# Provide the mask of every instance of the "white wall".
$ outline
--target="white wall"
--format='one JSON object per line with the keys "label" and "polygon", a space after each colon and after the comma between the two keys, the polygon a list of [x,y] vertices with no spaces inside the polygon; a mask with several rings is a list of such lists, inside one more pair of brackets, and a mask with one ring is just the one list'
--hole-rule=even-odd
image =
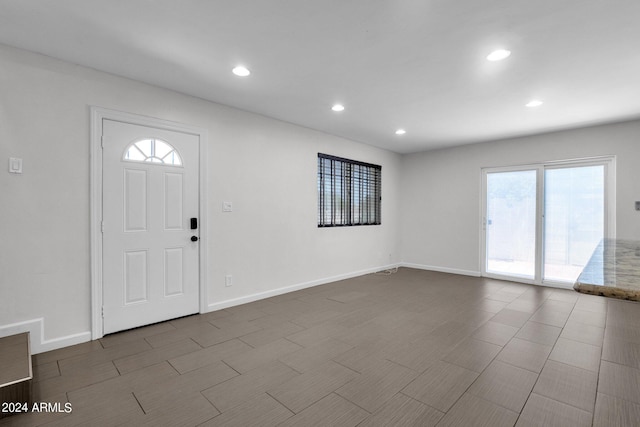
{"label": "white wall", "polygon": [[[354,142],[42,56],[0,45],[0,165],[0,225],[0,335],[27,327],[33,331],[42,328],[40,350],[44,350],[86,340],[90,329],[89,105],[93,105],[192,125],[208,129],[209,234],[205,237],[209,255],[208,305],[215,308],[246,300],[278,288],[307,285],[342,276],[376,269],[399,261],[397,209],[400,155]],[[316,195],[317,151],[382,165],[383,183],[383,222],[382,226],[324,229],[316,228]],[[24,174],[8,174],[8,157],[24,158]],[[222,213],[222,201],[233,201],[234,213]],[[233,274],[234,286],[224,288],[224,274]]]}
{"label": "white wall", "polygon": [[607,155],[616,155],[616,231],[619,238],[640,239],[640,212],[634,211],[634,201],[640,200],[640,120],[622,123],[590,127],[528,137],[482,143],[404,156],[402,160],[401,193],[401,255],[403,262],[471,274],[480,274],[480,226],[481,168],[517,165]]}

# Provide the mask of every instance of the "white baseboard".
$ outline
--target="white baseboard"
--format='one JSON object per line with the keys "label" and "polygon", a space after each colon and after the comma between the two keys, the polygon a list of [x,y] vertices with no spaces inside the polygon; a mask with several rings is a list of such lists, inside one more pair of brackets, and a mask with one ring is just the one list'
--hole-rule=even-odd
{"label": "white baseboard", "polygon": [[31,320],[0,326],[0,337],[8,336],[26,332],[30,332],[30,346],[32,354],[36,354],[89,341],[91,340],[91,332],[89,331],[48,340],[44,339],[44,318],[39,318]]}
{"label": "white baseboard", "polygon": [[343,274],[301,283],[245,296],[214,303],[208,304],[208,311],[214,311],[239,305],[299,290],[333,282],[347,279],[381,271],[398,267],[401,264],[391,264],[389,265]]}
{"label": "white baseboard", "polygon": [[478,271],[465,270],[452,268],[435,266],[403,262],[401,262],[399,266],[410,268],[425,270],[447,273],[476,277],[480,277],[481,273]]}

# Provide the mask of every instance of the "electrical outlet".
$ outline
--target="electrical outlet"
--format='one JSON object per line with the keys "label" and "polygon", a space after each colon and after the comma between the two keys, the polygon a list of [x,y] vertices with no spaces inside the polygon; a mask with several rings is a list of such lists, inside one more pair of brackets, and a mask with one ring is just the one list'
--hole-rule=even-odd
{"label": "electrical outlet", "polygon": [[232,286],[232,275],[226,275],[225,278],[225,286],[228,287]]}

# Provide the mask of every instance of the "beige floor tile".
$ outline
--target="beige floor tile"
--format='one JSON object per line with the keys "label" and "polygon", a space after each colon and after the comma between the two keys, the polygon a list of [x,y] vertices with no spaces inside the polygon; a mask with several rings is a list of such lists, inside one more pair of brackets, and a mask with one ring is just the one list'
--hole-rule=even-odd
{"label": "beige floor tile", "polygon": [[299,374],[280,362],[273,362],[243,374],[203,391],[202,395],[206,397],[214,406],[222,412],[224,412],[240,404],[249,399],[265,392],[269,389],[289,380]]}
{"label": "beige floor tile", "polygon": [[559,300],[553,299],[551,295],[541,306],[541,308],[546,309],[559,311],[565,313],[571,313],[575,306],[575,303]]}
{"label": "beige floor tile", "polygon": [[469,324],[476,327],[491,319],[495,316],[495,313],[477,309],[469,309],[459,313],[456,317],[457,322]]}
{"label": "beige floor tile", "polygon": [[33,366],[54,362],[97,351],[103,350],[104,348],[99,340],[97,340],[66,347],[56,350],[33,355],[32,359]]}
{"label": "beige floor tile", "polygon": [[475,332],[478,326],[461,323],[454,321],[447,321],[436,328],[426,336],[430,339],[436,339],[441,344],[445,346],[449,346],[452,348]]}
{"label": "beige floor tile", "polygon": [[310,347],[303,348],[299,350],[280,356],[278,360],[297,371],[302,373],[311,370],[335,357],[345,353],[354,347],[336,339],[330,338]]}
{"label": "beige floor tile", "polygon": [[388,355],[392,354],[394,350],[398,348],[399,344],[394,340],[386,339],[373,339],[365,343],[358,345],[347,351],[331,359],[332,360],[359,373],[378,367],[381,361],[387,360]]}
{"label": "beige floor tile", "polygon": [[549,346],[553,346],[563,329],[558,327],[530,321],[525,324],[515,336],[517,338]]}
{"label": "beige floor tile", "polygon": [[[292,319],[291,318],[291,322],[303,328],[310,328],[336,318],[340,317],[343,313],[340,311],[332,309],[323,309],[321,310],[311,310],[304,313]],[[332,302],[332,304],[339,304],[336,302]],[[325,301],[329,302],[329,301],[323,298]],[[311,305],[317,305],[316,303]]]}
{"label": "beige floor tile", "polygon": [[619,427],[636,426],[640,425],[640,404],[633,403],[618,397],[610,396],[602,393],[598,393],[596,400],[595,410],[593,422],[593,427]]}
{"label": "beige floor tile", "polygon": [[153,347],[156,348],[172,344],[188,338],[194,338],[201,335],[206,336],[211,333],[216,331],[218,328],[207,322],[200,321],[202,322],[196,322],[190,325],[186,325],[177,329],[153,335],[144,339]]}
{"label": "beige floor tile", "polygon": [[366,292],[356,291],[351,291],[349,292],[341,292],[327,297],[328,299],[339,302],[344,303],[352,302],[352,301],[360,299],[369,295],[370,294]]}
{"label": "beige floor tile", "polygon": [[500,323],[497,323],[492,321],[488,321],[480,327],[473,333],[472,337],[479,340],[502,346],[506,345],[515,335],[519,330],[518,328]]}
{"label": "beige floor tile", "polygon": [[153,348],[142,338],[132,341],[121,344],[115,344],[105,349],[100,349],[72,357],[66,358],[58,361],[61,373],[63,375],[71,371],[85,367],[93,366],[110,362],[116,359],[142,353],[150,350]]}
{"label": "beige floor tile", "polygon": [[565,326],[560,336],[564,338],[589,344],[596,346],[602,347],[604,335],[604,328],[588,325],[574,320],[570,317]]}
{"label": "beige floor tile", "polygon": [[347,427],[356,426],[370,415],[366,411],[341,397],[333,393],[331,394],[300,413],[290,418],[280,425],[282,427],[318,426],[334,426]]}
{"label": "beige floor tile", "polygon": [[159,383],[163,383],[171,378],[177,377],[178,373],[166,362],[164,362],[134,371],[128,374],[113,377],[67,393],[70,402],[81,407],[91,407],[97,402],[101,402],[107,400],[113,396],[118,396],[127,394],[131,394],[136,390],[153,389]]}
{"label": "beige floor tile", "polygon": [[400,344],[386,350],[383,355],[386,359],[398,364],[409,368],[417,372],[423,372],[436,362],[446,355],[449,351],[448,347],[441,345],[436,341],[432,339],[422,339]]}
{"label": "beige floor tile", "polygon": [[498,301],[491,299],[483,298],[480,302],[475,305],[475,307],[481,310],[494,313],[497,313],[503,309],[509,304],[508,302]]}
{"label": "beige floor tile", "polygon": [[492,322],[500,323],[511,326],[519,328],[523,326],[531,316],[531,314],[527,312],[508,309],[506,308],[494,315],[491,319]]}
{"label": "beige floor tile", "polygon": [[606,298],[597,296],[592,296],[584,294],[579,297],[574,309],[599,313],[607,313],[607,307]]}
{"label": "beige floor tile", "polygon": [[486,299],[489,299],[502,302],[510,303],[517,299],[519,296],[519,294],[505,291],[498,291],[491,294],[487,296],[486,295]]}
{"label": "beige floor tile", "polygon": [[276,399],[290,410],[296,413],[300,412],[359,376],[357,373],[334,362],[327,362],[324,366],[320,367],[316,370],[309,371],[268,390],[267,393]]}
{"label": "beige floor tile", "polygon": [[59,368],[57,360],[52,362],[46,363],[38,365],[32,364],[33,376],[33,382],[37,382],[45,380],[51,378],[59,376],[61,375]]}
{"label": "beige floor tile", "polygon": [[602,355],[601,359],[611,362],[635,368],[640,368],[640,343],[635,343],[611,338],[604,341]]}
{"label": "beige floor tile", "polygon": [[224,358],[224,362],[240,373],[246,372],[265,364],[276,360],[280,357],[298,350],[302,347],[286,339],[280,339],[237,355]]}
{"label": "beige floor tile", "polygon": [[218,415],[219,411],[208,401],[201,395],[197,394],[189,398],[178,401],[173,404],[147,414],[137,420],[130,420],[127,424],[138,426],[149,426],[153,427],[162,426],[193,426],[198,425]]}
{"label": "beige floor tile", "polygon": [[517,413],[490,402],[467,393],[465,393],[460,399],[442,419],[438,427],[478,426],[476,427],[509,427],[513,426],[518,418]]}
{"label": "beige floor tile", "polygon": [[337,394],[371,413],[375,412],[381,406],[414,379],[417,377],[418,373],[405,367],[401,366],[389,361],[381,361],[378,365],[370,369],[364,371],[358,377],[336,390]]}
{"label": "beige floor tile", "polygon": [[573,320],[584,324],[601,328],[605,328],[606,318],[606,313],[594,313],[596,312],[574,309],[570,315],[569,320]]}
{"label": "beige floor tile", "polygon": [[551,351],[552,347],[517,338],[513,338],[503,349],[498,355],[496,359],[512,365],[518,367],[537,373],[541,371]]}
{"label": "beige floor tile", "polygon": [[563,364],[549,360],[542,371],[533,391],[540,395],[584,410],[589,412],[593,412],[597,385],[598,375],[594,372]]}
{"label": "beige floor tile", "polygon": [[610,325],[608,320],[607,325],[605,329],[605,339],[609,338],[618,339],[626,341],[640,344],[640,328],[637,328],[636,324],[632,323],[626,323]]}
{"label": "beige floor tile", "polygon": [[238,376],[238,373],[233,370],[225,364],[219,361],[182,375],[168,378],[163,381],[159,381],[151,387],[142,388],[136,385],[133,386],[133,391],[140,405],[146,413],[162,409],[164,407],[172,405],[176,401],[187,398],[191,398],[202,391],[224,382]]}
{"label": "beige floor tile", "polygon": [[212,427],[216,426],[231,427],[265,427],[276,426],[287,419],[294,415],[294,414],[281,404],[271,397],[266,394],[261,394],[220,415],[219,415],[200,425],[200,427]]}
{"label": "beige floor tile", "polygon": [[479,373],[482,372],[502,349],[501,346],[472,338],[468,338],[446,355],[442,360]]}
{"label": "beige floor tile", "polygon": [[286,336],[303,330],[303,328],[290,322],[284,322],[282,324],[244,335],[238,339],[254,347],[258,347],[270,343]]}
{"label": "beige floor tile", "polygon": [[571,289],[572,290],[566,289],[568,290],[555,289],[552,293],[548,298],[550,300],[555,300],[559,301],[568,302],[574,304],[576,303],[580,295]]}
{"label": "beige floor tile", "polygon": [[357,427],[375,427],[392,426],[396,427],[409,426],[432,427],[436,425],[445,414],[420,402],[402,394],[398,393],[371,416]]}
{"label": "beige floor tile", "polygon": [[536,299],[524,298],[521,296],[506,306],[506,309],[519,311],[528,313],[533,314],[542,304],[544,302]]}
{"label": "beige floor tile", "polygon": [[169,321],[152,325],[121,332],[119,333],[107,335],[99,340],[103,347],[106,348],[116,345],[128,343],[152,336],[156,334],[162,333],[176,329]]}
{"label": "beige floor tile", "polygon": [[605,361],[602,361],[599,374],[598,392],[599,392],[631,401],[636,404],[640,404],[640,370],[633,368]]}
{"label": "beige floor tile", "polygon": [[588,344],[562,338],[559,338],[549,356],[549,359],[598,373],[600,362],[601,348]]}
{"label": "beige floor tile", "polygon": [[570,312],[561,311],[554,308],[548,307],[544,307],[544,305],[539,309],[531,316],[529,320],[536,322],[558,327],[563,327],[568,319]]}
{"label": "beige floor tile", "polygon": [[287,336],[287,339],[304,347],[309,347],[327,339],[339,337],[349,330],[343,326],[324,323],[309,328],[302,331]]}
{"label": "beige floor tile", "polygon": [[112,362],[105,363],[92,366],[81,367],[70,372],[35,383],[32,386],[34,400],[39,400],[46,401],[49,397],[57,395],[61,393],[73,391],[112,378],[117,377],[119,373]]}
{"label": "beige floor tile", "polygon": [[[68,401],[75,407],[72,414],[32,414],[0,420],[0,425],[43,425],[53,426],[90,425],[211,425],[222,424],[259,425],[284,422],[288,425],[368,425],[499,424],[511,420],[508,410],[523,411],[519,425],[588,425],[594,410],[594,425],[639,425],[640,389],[640,304],[543,287],[401,267],[396,274],[381,276],[372,274],[335,282],[234,307],[113,334],[103,339],[33,356],[35,399],[46,401]],[[487,367],[494,349],[504,347]],[[290,411],[276,395],[299,413]]]}
{"label": "beige floor tile", "polygon": [[186,339],[168,345],[114,360],[114,363],[120,373],[123,374],[148,366],[168,360],[172,358],[200,350],[202,348],[191,339]]}
{"label": "beige floor tile", "polygon": [[486,400],[518,413],[521,411],[528,397],[536,382],[538,375],[533,372],[498,361],[494,361],[489,365],[468,390],[469,393]]}
{"label": "beige floor tile", "polygon": [[592,414],[566,404],[532,393],[518,419],[516,427],[587,427],[591,426],[592,418]]}
{"label": "beige floor tile", "polygon": [[[141,418],[145,414],[142,410],[131,393],[123,394],[105,396],[98,401],[93,401],[88,404],[82,404],[72,403],[71,412],[63,417],[55,417],[55,420],[46,424],[48,426],[55,427],[84,426],[99,426],[122,425]],[[36,423],[26,425],[39,425],[41,420]],[[47,399],[45,403],[52,400]],[[4,425],[1,420],[0,425]],[[113,409],[117,407],[117,411]]]}
{"label": "beige floor tile", "polygon": [[169,359],[169,363],[181,374],[191,371],[216,362],[226,358],[230,358],[243,353],[252,349],[252,347],[238,339],[233,339],[228,341],[173,358]]}
{"label": "beige floor tile", "polygon": [[[268,301],[257,301],[254,303],[248,303],[224,309],[232,315],[224,318],[228,321],[235,322],[248,322],[264,316],[264,315],[268,314],[262,310],[262,307],[273,305]],[[211,323],[213,323],[220,328],[218,321],[223,319],[217,319]]]}
{"label": "beige floor tile", "polygon": [[447,412],[474,381],[475,381],[479,373],[454,365],[442,361],[436,363],[402,390],[402,393],[443,412]]}

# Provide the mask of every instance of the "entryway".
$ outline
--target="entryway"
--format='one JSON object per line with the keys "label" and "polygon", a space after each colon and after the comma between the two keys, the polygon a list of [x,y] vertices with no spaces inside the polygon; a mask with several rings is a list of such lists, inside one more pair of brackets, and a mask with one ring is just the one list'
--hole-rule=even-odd
{"label": "entryway", "polygon": [[128,114],[125,121],[120,117],[112,118],[105,114],[99,120],[100,151],[101,183],[97,201],[95,193],[92,198],[96,206],[99,231],[92,246],[96,271],[93,284],[93,307],[100,309],[99,317],[93,326],[94,337],[196,313],[201,310],[201,248],[202,224],[200,212],[201,134],[171,128],[161,121],[143,118],[137,124]]}

